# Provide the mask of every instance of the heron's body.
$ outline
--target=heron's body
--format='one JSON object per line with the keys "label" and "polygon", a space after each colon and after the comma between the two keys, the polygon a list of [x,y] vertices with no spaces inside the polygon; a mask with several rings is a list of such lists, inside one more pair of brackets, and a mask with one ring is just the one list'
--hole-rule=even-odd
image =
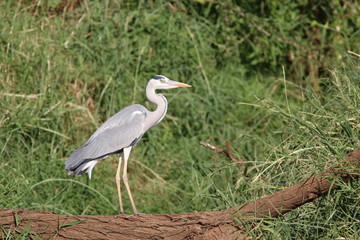
{"label": "heron's body", "polygon": [[134,213],[138,213],[132,199],[130,189],[127,183],[127,163],[130,152],[133,146],[138,143],[145,132],[160,122],[167,112],[167,100],[163,95],[154,93],[156,89],[166,89],[180,87],[190,87],[190,85],[172,81],[163,76],[159,75],[149,81],[146,89],[146,93],[149,100],[157,105],[156,111],[150,111],[143,106],[138,104],[131,105],[121,110],[106,121],[88,140],[84,145],[72,153],[66,162],[65,167],[69,174],[76,174],[81,175],[87,171],[90,179],[92,170],[99,161],[113,154],[120,153],[119,163],[116,176],[120,206],[120,212],[123,212],[120,190],[120,171],[122,159],[124,159],[124,168],[123,177],[125,185],[128,191]]}
{"label": "heron's body", "polygon": [[65,169],[70,170],[69,174],[83,174],[84,172],[88,172],[90,178],[92,169],[98,161],[116,153],[121,153],[125,148],[134,146],[140,139],[145,131],[144,123],[146,118],[151,112],[141,105],[135,104],[137,105],[132,105],[125,108],[107,120],[88,140],[84,145],[71,154],[71,155],[67,161]]}

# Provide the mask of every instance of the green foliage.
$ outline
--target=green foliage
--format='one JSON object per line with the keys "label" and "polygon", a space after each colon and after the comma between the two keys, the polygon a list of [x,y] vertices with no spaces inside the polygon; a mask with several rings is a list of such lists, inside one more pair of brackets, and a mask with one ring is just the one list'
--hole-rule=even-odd
{"label": "green foliage", "polygon": [[[117,163],[116,157],[109,158],[96,165],[92,179],[88,184],[86,177],[68,177],[63,169],[66,158],[77,148],[82,145],[96,128],[109,117],[129,104],[138,103],[154,108],[145,98],[144,89],[149,78],[158,73],[193,85],[193,89],[179,89],[163,91],[169,101],[169,110],[165,119],[145,135],[130,157],[129,176],[138,210],[147,213],[173,213],[192,211],[216,210],[243,204],[291,185],[340,162],[348,152],[359,146],[359,111],[360,69],[358,59],[351,59],[345,50],[358,51],[359,4],[355,2],[324,1],[317,3],[306,1],[221,1],[217,2],[197,1],[86,1],[69,11],[59,6],[59,1],[5,1],[0,4],[0,155],[0,207],[48,210],[65,214],[117,214],[117,197],[114,177]],[[346,184],[335,179],[342,189],[264,225],[260,228],[248,228],[248,233],[255,237],[315,239],[324,238],[359,238],[359,183]],[[200,146],[198,142],[208,140],[221,148],[225,140],[229,140],[235,155],[247,159],[248,174],[244,176],[243,169],[223,158]],[[125,212],[130,213],[131,207],[124,193]]]}

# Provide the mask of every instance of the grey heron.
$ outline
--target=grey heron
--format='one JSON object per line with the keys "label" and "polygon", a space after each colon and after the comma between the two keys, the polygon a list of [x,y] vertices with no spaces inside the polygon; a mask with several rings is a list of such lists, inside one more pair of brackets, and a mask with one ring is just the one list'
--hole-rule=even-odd
{"label": "grey heron", "polygon": [[68,170],[68,175],[76,174],[81,175],[87,171],[90,180],[92,170],[99,161],[113,154],[120,154],[115,178],[116,180],[118,196],[120,208],[120,213],[124,213],[121,194],[120,181],[120,176],[122,161],[124,162],[122,178],[126,188],[132,207],[134,214],[138,214],[131,192],[128,182],[127,166],[130,153],[133,146],[137,144],[146,131],[159,123],[164,117],[167,111],[167,101],[164,96],[155,92],[158,89],[168,89],[180,87],[191,87],[191,85],[171,80],[164,76],[160,75],[155,75],[148,83],[146,89],[146,95],[149,101],[157,105],[156,111],[150,111],[142,105],[136,104],[126,107],[111,117],[101,126],[94,133],[87,141],[84,145],[72,153],[65,163],[65,170]]}

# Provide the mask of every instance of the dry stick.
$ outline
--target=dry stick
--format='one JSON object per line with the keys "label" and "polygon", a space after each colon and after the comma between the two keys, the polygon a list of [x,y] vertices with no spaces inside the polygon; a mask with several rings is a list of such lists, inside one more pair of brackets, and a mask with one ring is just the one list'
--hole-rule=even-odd
{"label": "dry stick", "polygon": [[[229,142],[227,140],[225,143],[226,147],[226,151],[212,145],[207,142],[201,141],[200,143],[201,145],[213,150],[214,150],[214,154],[217,153],[221,154],[229,158],[232,162],[245,163],[247,162],[247,160],[242,158],[237,159],[232,153]],[[243,175],[247,178],[249,178],[248,171],[247,173],[248,167],[246,164],[237,164],[237,167],[240,168],[244,165],[244,171]],[[215,155],[214,157],[215,167],[218,168],[215,158]],[[249,183],[249,179],[245,180]]]}
{"label": "dry stick", "polygon": [[[231,150],[230,145],[228,141],[226,141],[226,146],[227,152],[228,152],[230,156],[232,161],[235,162],[241,162],[246,163],[247,161],[246,159],[242,158],[236,159],[233,155]],[[250,183],[250,181],[248,173],[248,166],[247,164],[243,164],[244,168],[244,170],[243,174],[247,179],[247,183]],[[237,164],[237,167],[239,168],[242,166],[239,164]]]}
{"label": "dry stick", "polygon": [[[234,215],[242,221],[253,221],[257,218],[271,218],[276,217],[326,194],[331,190],[341,188],[329,179],[339,178],[346,182],[360,177],[360,148],[354,151],[342,162],[342,166],[329,169],[296,185],[249,203],[242,207],[235,207],[221,211],[174,214],[150,214],[136,215],[129,218],[129,215],[124,214],[116,216],[88,215],[72,216],[55,214],[49,211],[37,211],[18,209],[0,209],[0,222],[2,239],[8,231],[17,236],[16,230],[21,232],[29,227],[27,231],[37,233],[39,238],[74,239],[173,239],[234,239],[244,237],[244,232],[234,219]],[[346,171],[342,169],[351,169]]]}
{"label": "dry stick", "polygon": [[213,150],[217,153],[221,154],[232,160],[234,162],[245,162],[248,160],[242,158],[236,159],[233,155],[230,149],[230,147],[228,141],[226,141],[226,143],[227,151],[221,149],[212,145],[207,142],[201,141],[200,144],[201,145],[208,148]]}
{"label": "dry stick", "polygon": [[0,95],[4,96],[13,97],[25,98],[30,99],[36,99],[40,96],[44,94],[40,93],[42,94],[31,94],[27,95],[23,94],[5,93],[0,93]]}
{"label": "dry stick", "polygon": [[204,146],[213,150],[214,150],[214,165],[217,169],[218,167],[218,165],[216,159],[216,153],[220,153],[223,154],[223,155],[228,157],[224,151],[218,148],[211,145],[207,142],[201,141],[200,144]]}
{"label": "dry stick", "polygon": [[360,54],[358,54],[349,50],[347,51],[350,55],[351,54],[360,58]]}
{"label": "dry stick", "polygon": [[232,153],[232,150],[231,150],[229,142],[226,140],[225,145],[226,145],[226,149],[229,155],[230,159],[234,162],[238,162],[238,161],[234,156]]}

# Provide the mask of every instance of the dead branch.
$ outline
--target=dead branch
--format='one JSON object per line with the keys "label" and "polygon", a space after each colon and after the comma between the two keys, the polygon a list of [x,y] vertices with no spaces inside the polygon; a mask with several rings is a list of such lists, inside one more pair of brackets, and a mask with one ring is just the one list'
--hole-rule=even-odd
{"label": "dead branch", "polygon": [[200,144],[201,145],[212,150],[214,150],[214,152],[218,153],[225,156],[234,162],[245,162],[248,160],[241,158],[237,159],[232,153],[231,149],[228,141],[226,141],[226,151],[217,147],[214,146],[207,142],[201,141]]}
{"label": "dead branch", "polygon": [[[247,162],[247,160],[243,158],[239,158],[237,159],[233,154],[230,145],[228,141],[225,141],[226,149],[226,151],[212,145],[208,142],[209,140],[207,142],[201,141],[200,144],[201,145],[213,150],[214,150],[214,154],[217,153],[218,153],[225,156],[231,160],[232,162],[239,163],[237,164],[236,164],[239,169],[242,167],[244,167],[243,172],[244,177],[248,178],[247,179],[246,181],[249,183],[250,182],[248,172],[248,167],[245,163]],[[214,163],[216,168],[218,168],[218,166],[216,160],[216,156],[214,156]]]}
{"label": "dead branch", "polygon": [[360,54],[353,52],[349,50],[347,51],[350,55],[351,54],[360,58]]}
{"label": "dead branch", "polygon": [[249,222],[256,221],[256,218],[274,218],[326,194],[331,190],[341,188],[330,179],[341,179],[346,182],[360,177],[360,148],[351,153],[344,161],[342,166],[329,169],[296,185],[249,203],[242,207],[235,207],[221,211],[174,214],[151,214],[131,216],[123,214],[115,216],[89,215],[72,216],[55,214],[48,211],[43,212],[18,209],[0,209],[0,225],[3,230],[1,238],[5,238],[7,230],[15,235],[29,227],[31,232],[36,233],[39,238],[72,239],[240,239],[245,236],[245,232],[234,220],[234,216]]}

